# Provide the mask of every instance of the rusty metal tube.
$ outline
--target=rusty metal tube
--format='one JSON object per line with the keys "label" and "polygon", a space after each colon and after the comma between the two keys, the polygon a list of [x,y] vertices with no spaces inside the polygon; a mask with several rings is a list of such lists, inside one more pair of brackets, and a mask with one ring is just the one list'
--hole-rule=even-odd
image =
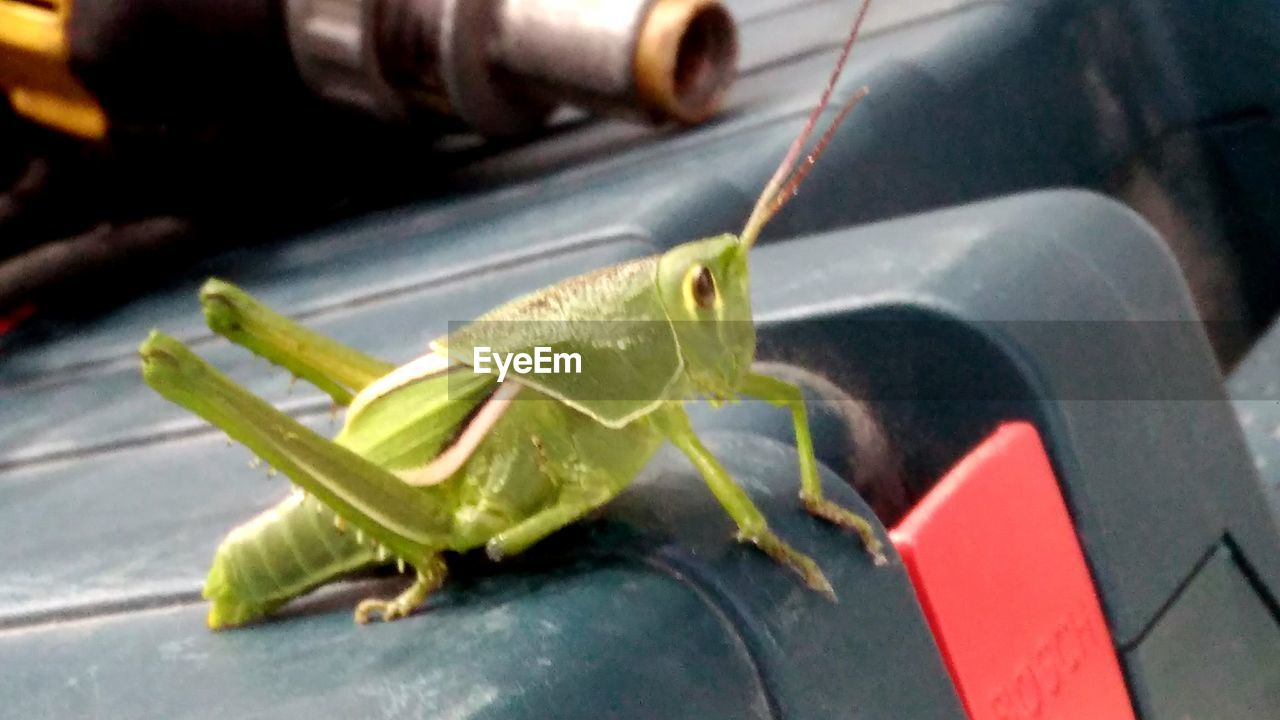
{"label": "rusty metal tube", "polygon": [[660,121],[700,122],[716,111],[735,73],[737,49],[735,28],[731,17],[717,0],[504,0],[494,62],[514,76],[531,83],[531,91],[546,95],[566,94],[566,99],[605,113],[642,114]]}

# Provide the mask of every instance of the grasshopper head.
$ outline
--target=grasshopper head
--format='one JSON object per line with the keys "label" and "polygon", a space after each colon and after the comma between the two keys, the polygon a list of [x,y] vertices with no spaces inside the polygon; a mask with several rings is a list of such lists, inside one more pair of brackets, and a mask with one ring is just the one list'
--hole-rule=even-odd
{"label": "grasshopper head", "polygon": [[664,254],[658,263],[657,278],[660,297],[674,328],[687,375],[701,391],[714,398],[728,398],[735,395],[754,358],[755,336],[750,307],[747,247],[733,234],[726,234],[680,245]]}
{"label": "grasshopper head", "polygon": [[843,120],[868,90],[864,86],[851,94],[808,153],[803,152],[831,98],[871,1],[862,0],[857,16],[821,98],[757,200],[740,236],[726,234],[684,244],[663,254],[658,265],[658,290],[667,315],[674,325],[687,376],[699,390],[713,398],[734,398],[754,359],[756,338],[750,310],[748,260],[749,251],[765,226],[795,194]]}

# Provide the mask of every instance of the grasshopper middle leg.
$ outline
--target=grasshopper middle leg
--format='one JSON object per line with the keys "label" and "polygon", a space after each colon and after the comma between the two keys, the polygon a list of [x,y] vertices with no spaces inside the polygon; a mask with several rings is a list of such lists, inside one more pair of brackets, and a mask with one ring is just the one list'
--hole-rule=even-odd
{"label": "grasshopper middle leg", "polygon": [[552,533],[574,522],[611,499],[617,493],[607,490],[593,492],[583,491],[561,498],[558,502],[494,536],[486,544],[486,552],[492,560],[498,560],[523,551]]}
{"label": "grasshopper middle leg", "polygon": [[738,526],[737,540],[757,546],[772,558],[796,572],[808,586],[834,600],[836,593],[815,561],[791,547],[769,528],[764,515],[695,434],[685,411],[680,405],[673,404],[655,414],[658,425],[672,443],[686,455],[697,468],[714,495]]}

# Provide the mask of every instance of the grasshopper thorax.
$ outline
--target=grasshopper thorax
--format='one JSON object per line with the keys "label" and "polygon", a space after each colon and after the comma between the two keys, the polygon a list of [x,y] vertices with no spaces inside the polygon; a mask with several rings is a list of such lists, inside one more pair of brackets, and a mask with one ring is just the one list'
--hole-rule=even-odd
{"label": "grasshopper thorax", "polygon": [[750,370],[755,350],[755,336],[751,313],[749,291],[748,249],[735,235],[725,234],[680,245],[662,255],[657,267],[657,286],[666,315],[673,327],[686,374],[697,390],[713,398],[730,398],[736,395],[743,379]]}

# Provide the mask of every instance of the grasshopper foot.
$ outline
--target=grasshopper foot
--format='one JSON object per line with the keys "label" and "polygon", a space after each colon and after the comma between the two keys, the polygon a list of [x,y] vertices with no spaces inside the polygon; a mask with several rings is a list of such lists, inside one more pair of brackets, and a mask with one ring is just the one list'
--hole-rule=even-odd
{"label": "grasshopper foot", "polygon": [[390,600],[372,598],[361,601],[357,606],[354,613],[355,622],[362,625],[367,623],[375,616],[386,623],[408,616],[424,604],[429,595],[443,584],[446,573],[446,565],[437,555],[428,566],[418,571],[416,580],[399,595]]}
{"label": "grasshopper foot", "polygon": [[858,534],[866,550],[876,566],[886,566],[888,562],[883,550],[883,545],[871,523],[864,518],[824,498],[807,497],[802,494],[801,499],[806,510],[811,514],[835,525],[852,530]]}
{"label": "grasshopper foot", "polygon": [[837,599],[834,590],[818,565],[813,559],[793,548],[770,530],[766,529],[751,535],[740,532],[737,537],[738,541],[754,544],[774,560],[784,565],[800,576],[808,587],[822,594],[834,603]]}
{"label": "grasshopper foot", "polygon": [[355,622],[359,624],[365,624],[375,617],[385,622],[390,622],[408,616],[421,605],[426,596],[419,598],[410,598],[403,594],[391,600],[374,599],[370,598],[359,603],[354,613]]}

